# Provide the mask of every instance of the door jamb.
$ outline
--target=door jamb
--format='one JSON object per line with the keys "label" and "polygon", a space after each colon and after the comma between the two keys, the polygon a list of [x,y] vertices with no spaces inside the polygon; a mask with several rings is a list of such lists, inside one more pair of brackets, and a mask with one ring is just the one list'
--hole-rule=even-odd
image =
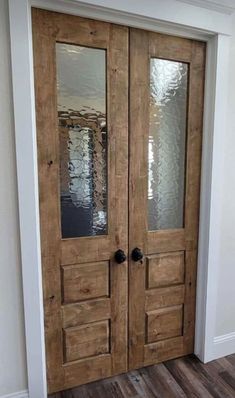
{"label": "door jamb", "polygon": [[167,22],[156,19],[143,18],[127,13],[117,13],[101,7],[93,7],[71,0],[56,2],[52,0],[9,0],[13,95],[16,144],[17,170],[20,223],[21,254],[22,264],[24,305],[29,396],[35,398],[47,398],[44,334],[40,239],[37,156],[33,64],[31,18],[31,6],[80,15],[96,19],[98,10],[98,19],[125,24],[129,21],[127,25],[207,41],[207,51],[203,137],[201,192],[198,263],[196,320],[195,337],[195,354],[204,362],[215,359],[214,346],[216,296],[218,280],[220,232],[217,226],[222,216],[220,203],[222,194],[220,187],[223,175],[223,143],[221,131],[226,131],[226,108],[228,84],[225,78],[228,67],[229,35],[217,31],[216,25],[213,32],[198,30],[196,20],[195,26],[187,27],[178,26],[171,21],[171,15]]}

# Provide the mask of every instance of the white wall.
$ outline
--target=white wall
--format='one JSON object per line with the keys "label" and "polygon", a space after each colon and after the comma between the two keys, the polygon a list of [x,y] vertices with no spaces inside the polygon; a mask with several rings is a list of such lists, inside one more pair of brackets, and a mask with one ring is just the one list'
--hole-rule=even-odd
{"label": "white wall", "polygon": [[[224,335],[235,332],[235,14],[233,17],[233,36],[231,40],[230,53],[230,69],[228,78],[230,88],[229,92],[227,118],[228,122],[227,130],[220,133],[225,137],[225,159],[223,167],[224,169],[224,179],[221,188],[223,192],[223,202],[221,203],[222,211],[222,221],[220,227],[221,244],[220,249],[220,270],[218,284],[217,307],[217,315],[215,336]],[[235,339],[233,344],[235,353]]]}
{"label": "white wall", "polygon": [[[10,73],[9,28],[8,19],[7,0],[0,0],[0,118],[1,122],[0,129],[0,178],[1,184],[0,207],[0,396],[16,391],[27,389],[24,329],[21,275],[19,234],[17,202],[17,192],[13,120],[12,95]],[[235,15],[234,18],[234,30],[231,42],[230,67],[230,73],[228,77],[230,85],[230,89],[228,101],[228,112],[227,117],[228,123],[226,131],[221,131],[225,138],[225,146],[226,150],[224,167],[224,178],[221,185],[224,195],[221,204],[223,211],[222,221],[219,226],[221,239],[220,244],[220,271],[216,306],[217,318],[214,336],[235,334],[235,196],[235,56]],[[235,352],[235,339],[229,346],[229,353]]]}
{"label": "white wall", "polygon": [[11,78],[9,32],[7,0],[0,0],[0,179],[1,183],[0,206],[0,396],[13,392],[23,390],[27,387],[26,374],[25,347],[22,293],[19,233],[16,174],[14,132]]}

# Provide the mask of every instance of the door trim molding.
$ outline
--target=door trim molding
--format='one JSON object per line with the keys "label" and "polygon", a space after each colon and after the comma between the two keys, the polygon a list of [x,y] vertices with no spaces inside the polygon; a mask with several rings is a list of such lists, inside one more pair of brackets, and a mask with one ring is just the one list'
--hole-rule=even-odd
{"label": "door trim molding", "polygon": [[203,39],[203,35],[207,34],[212,35],[215,33],[230,35],[232,27],[231,21],[225,9],[220,11],[205,7],[200,7],[195,4],[188,4],[180,0],[157,0],[158,6],[156,8],[156,2],[148,1],[141,5],[141,1],[135,3],[134,7],[132,1],[119,0],[117,7],[115,2],[108,0],[55,0],[29,0],[32,6],[39,7],[53,11],[55,11],[78,15],[89,18],[97,19],[143,29],[156,31],[170,34],[181,35],[193,38]]}
{"label": "door trim molding", "polygon": [[219,256],[221,237],[221,233],[218,227],[219,223],[222,218],[222,209],[220,204],[222,200],[223,194],[221,187],[223,181],[224,147],[224,143],[222,131],[226,131],[226,123],[227,125],[226,113],[228,93],[228,79],[222,77],[228,76],[229,60],[229,45],[230,39],[222,35],[216,35],[214,38],[209,40],[207,48],[206,74],[205,85],[204,110],[203,138],[202,159],[201,187],[200,208],[198,261],[197,280],[196,307],[195,348],[195,353],[201,361],[206,362],[217,358],[213,344],[214,344],[216,317],[216,309],[217,289],[219,281]]}
{"label": "door trim molding", "polygon": [[[218,223],[222,216],[220,207],[221,193],[220,186],[223,175],[223,141],[221,132],[226,130],[226,107],[228,83],[225,78],[228,65],[229,36],[231,23],[230,16],[217,13],[216,18],[210,18],[209,29],[201,28],[208,15],[208,10],[197,7],[199,11],[196,15],[194,6],[174,0],[159,0],[159,6],[154,9],[154,19],[144,15],[136,15],[136,4],[131,12],[123,11],[125,3],[131,10],[131,1],[120,1],[120,12],[97,6],[101,4],[108,4],[106,0],[92,0],[93,6],[73,0],[31,0],[9,0],[10,31],[11,41],[12,73],[18,187],[22,268],[28,379],[29,396],[35,398],[47,398],[44,335],[43,306],[39,214],[37,156],[35,113],[31,20],[31,5],[42,8],[94,18],[155,31],[207,41],[207,55],[203,139],[201,197],[199,248],[198,263],[197,296],[195,343],[195,353],[204,363],[215,358],[214,346],[215,318],[215,306],[218,278],[218,255],[220,240],[220,232],[217,227]],[[192,17],[185,25],[181,14],[188,15],[191,11]],[[171,7],[166,10],[166,3],[171,3]],[[186,13],[179,13],[179,6]],[[149,10],[146,0],[144,9]]]}

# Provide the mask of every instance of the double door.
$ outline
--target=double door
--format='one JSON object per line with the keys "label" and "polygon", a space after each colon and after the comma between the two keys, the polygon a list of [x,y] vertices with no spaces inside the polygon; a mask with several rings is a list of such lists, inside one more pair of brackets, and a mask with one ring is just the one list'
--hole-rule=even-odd
{"label": "double door", "polygon": [[54,392],[193,352],[200,179],[205,43],[164,35],[74,16],[32,9],[37,133],[43,284],[48,391]]}

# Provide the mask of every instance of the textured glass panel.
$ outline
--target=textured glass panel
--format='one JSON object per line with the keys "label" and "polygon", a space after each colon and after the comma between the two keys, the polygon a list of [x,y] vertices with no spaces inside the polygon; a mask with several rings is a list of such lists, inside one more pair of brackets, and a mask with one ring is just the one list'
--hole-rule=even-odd
{"label": "textured glass panel", "polygon": [[66,238],[107,234],[107,142],[106,107],[106,51],[104,50],[57,43],[56,48],[57,70],[57,93],[60,145],[60,184],[61,218],[62,238]]}
{"label": "textured glass panel", "polygon": [[187,113],[187,90],[188,64],[153,58],[150,63],[150,117],[148,151],[148,226],[149,230],[153,230],[177,228],[183,227],[184,219],[184,199],[185,165],[186,127]]}

